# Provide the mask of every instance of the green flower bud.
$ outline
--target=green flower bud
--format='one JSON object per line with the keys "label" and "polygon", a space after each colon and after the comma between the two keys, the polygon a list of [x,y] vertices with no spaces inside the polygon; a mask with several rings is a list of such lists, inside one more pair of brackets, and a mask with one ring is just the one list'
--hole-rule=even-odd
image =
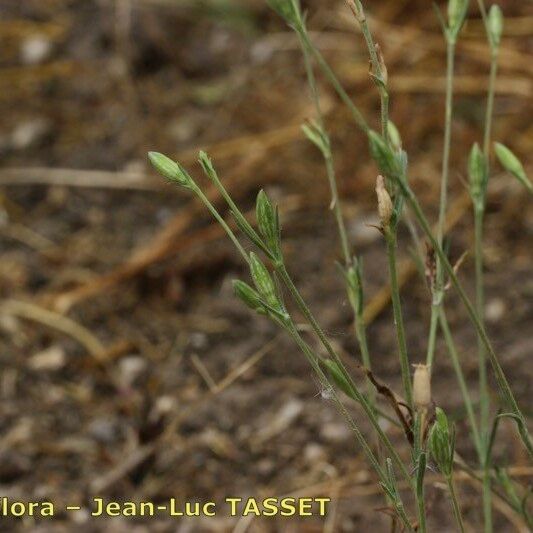
{"label": "green flower bud", "polygon": [[429,450],[433,458],[441,471],[446,477],[450,477],[453,469],[454,447],[454,441],[455,437],[453,431],[451,433],[447,418],[443,410],[437,407],[436,410],[436,419],[430,431],[428,441]]}
{"label": "green flower bud", "polygon": [[289,24],[296,24],[299,19],[299,9],[298,4],[294,5],[293,0],[267,0],[268,5],[280,16]]}
{"label": "green flower bud", "polygon": [[256,202],[256,215],[259,232],[265,240],[270,252],[276,257],[280,255],[280,232],[279,217],[277,209],[273,206],[265,192],[262,189],[258,194]]}
{"label": "green flower bud", "polygon": [[215,170],[211,160],[208,156],[206,152],[200,150],[198,160],[204,172],[211,180],[216,182],[218,179],[217,174]]}
{"label": "green flower bud", "polygon": [[235,295],[246,305],[251,309],[262,314],[265,312],[259,294],[251,287],[246,283],[242,281],[238,280],[233,280],[233,287]]}
{"label": "green flower bud", "polygon": [[499,5],[493,4],[490,9],[488,16],[488,30],[491,43],[493,47],[498,48],[500,44],[503,27],[503,15]]}
{"label": "green flower bud", "polygon": [[387,131],[390,143],[395,150],[399,151],[402,147],[402,140],[399,131],[396,126],[393,122],[389,120],[387,124]]}
{"label": "green flower bud", "polygon": [[469,2],[468,0],[448,0],[448,28],[452,36],[452,37],[456,37],[460,30],[465,20]]}
{"label": "green flower bud", "polygon": [[376,162],[381,173],[388,177],[397,176],[400,174],[400,165],[394,153],[391,148],[383,138],[383,137],[371,129],[368,135],[369,139],[370,152],[373,158]]}
{"label": "green flower bud", "polygon": [[501,143],[495,142],[494,145],[497,157],[502,166],[522,183],[529,191],[533,193],[533,186],[526,174],[523,165],[517,157],[511,150]]}
{"label": "green flower bud", "polygon": [[356,398],[353,393],[351,385],[345,377],[341,370],[336,362],[330,359],[327,359],[322,361],[329,371],[333,380],[338,387],[348,396],[353,399],[357,399]]}
{"label": "green flower bud", "polygon": [[190,176],[182,166],[168,157],[160,153],[152,151],[148,153],[148,157],[151,163],[156,170],[169,181],[177,183],[186,188],[190,189],[193,182],[192,178]]}
{"label": "green flower bud", "polygon": [[483,208],[488,175],[487,161],[478,144],[476,142],[471,149],[468,161],[468,170],[470,186],[470,193],[475,206],[478,208]]}
{"label": "green flower bud", "polygon": [[274,309],[279,309],[280,306],[274,283],[267,268],[260,260],[255,253],[251,252],[250,255],[250,265],[251,275],[258,292],[262,299],[270,306]]}

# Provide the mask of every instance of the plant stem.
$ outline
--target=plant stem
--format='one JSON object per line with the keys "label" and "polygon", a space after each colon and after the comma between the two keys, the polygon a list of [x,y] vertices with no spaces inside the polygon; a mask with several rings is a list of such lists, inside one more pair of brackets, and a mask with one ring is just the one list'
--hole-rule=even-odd
{"label": "plant stem", "polygon": [[449,326],[445,311],[442,305],[438,316],[445,341],[462,395],[468,418],[474,444],[479,457],[481,457],[483,449],[475,414],[472,402],[466,382],[452,335]]}
{"label": "plant stem", "polygon": [[370,463],[374,468],[380,479],[385,480],[385,476],[381,466],[368,443],[355,422],[344,406],[337,393],[320,366],[318,362],[319,358],[302,338],[291,320],[285,329],[297,344],[304,354],[313,368],[322,384],[327,387],[331,391],[334,400],[338,408],[350,427]]}
{"label": "plant stem", "polygon": [[193,191],[200,199],[208,209],[217,221],[226,232],[241,255],[248,264],[249,262],[249,258],[246,252],[240,243],[235,235],[213,205],[203,193],[199,187],[195,184],[193,187]]}
{"label": "plant stem", "polygon": [[[484,323],[484,287],[483,264],[483,229],[484,209],[474,207],[475,257],[475,276],[476,298],[476,308],[480,321]],[[487,377],[486,358],[486,351],[480,339],[478,337],[479,386],[480,404],[480,426],[484,442],[486,440],[489,424],[489,397]]]}
{"label": "plant stem", "polygon": [[453,513],[457,523],[460,532],[464,533],[465,530],[463,521],[461,511],[457,497],[454,481],[452,476],[447,476],[446,479],[452,502]]}
{"label": "plant stem", "polygon": [[330,145],[330,140],[325,130],[324,121],[324,117],[321,109],[318,89],[310,59],[311,52],[308,44],[301,34],[303,33],[298,33],[299,38],[304,55],[304,60],[308,82],[311,92],[311,96],[316,110],[317,120],[326,138],[327,144],[324,154],[326,169],[331,195],[331,204],[335,214],[344,260],[347,267],[351,263],[351,259],[347,235],[342,213],[342,208],[339,196],[333,161],[333,157]]}
{"label": "plant stem", "polygon": [[484,325],[480,320],[475,309],[463,288],[452,266],[448,260],[443,250],[438,244],[432,232],[428,221],[416,197],[403,176],[397,180],[402,192],[418,221],[423,231],[441,260],[445,270],[457,292],[466,310],[469,317],[482,341],[484,346],[487,351],[501,395],[508,407],[517,417],[519,421],[518,427],[521,438],[529,454],[533,457],[533,447],[528,432],[524,416],[520,410],[505,375],[487,335]]}
{"label": "plant stem", "polygon": [[[489,455],[489,425],[490,403],[487,376],[487,356],[485,346],[478,334],[479,393],[480,399],[480,427],[483,443],[483,454],[480,458],[480,465],[483,471],[483,508],[485,532],[490,533],[493,527],[492,514],[492,501],[490,467],[491,459]],[[494,109],[495,87],[498,66],[499,44],[494,42],[491,36],[486,8],[483,0],[477,0],[485,28],[491,53],[491,57],[483,142],[483,151],[488,167],[490,163],[490,147]],[[483,271],[483,228],[485,203],[483,198],[483,205],[474,207],[474,216],[475,234],[474,238],[476,287],[476,308],[480,322],[484,326],[484,294]],[[526,439],[526,444],[531,442]]]}
{"label": "plant stem", "polygon": [[[311,325],[330,355],[336,362],[343,373],[352,390],[354,396],[361,405],[377,433],[380,440],[391,455],[393,460],[409,483],[411,483],[411,478],[405,466],[391,442],[381,428],[373,408],[365,397],[360,392],[347,372],[340,358],[336,353],[305,303],[291,279],[283,263],[277,268],[280,275],[299,308]],[[303,340],[291,320],[286,325],[286,329],[301,348],[323,384],[332,390],[338,407],[342,414],[347,420],[358,441],[361,445],[365,454],[381,479],[385,480],[384,474],[378,460],[376,459],[364,437],[340,400],[331,384],[318,364],[318,358]],[[193,190],[223,228],[243,257],[246,263],[249,263],[249,258],[231,229],[225,222],[216,209],[198,187],[194,185]]]}
{"label": "plant stem", "polygon": [[[331,194],[331,205],[333,209],[336,220],[345,267],[349,268],[352,262],[345,224],[342,213],[342,206],[339,197],[329,136],[325,129],[323,113],[320,104],[319,92],[311,63],[311,51],[301,32],[297,32],[303,52],[305,67],[312,98],[315,108],[318,122],[326,139],[327,144],[326,149],[323,154],[326,168],[327,176]],[[354,314],[354,319],[356,335],[360,349],[363,363],[368,369],[371,369],[371,363],[363,318],[359,316],[357,307],[350,297]],[[367,380],[370,403],[374,407],[375,392],[369,380]]]}
{"label": "plant stem", "polygon": [[483,151],[486,157],[488,157],[490,152],[490,145],[494,107],[495,89],[495,85],[498,67],[498,49],[491,45],[491,58],[489,80],[489,85],[487,101],[485,124],[483,147]]}
{"label": "plant stem", "polygon": [[413,410],[413,405],[412,388],[406,342],[403,318],[400,299],[399,286],[397,278],[396,253],[396,242],[394,230],[389,226],[383,229],[387,248],[387,254],[389,266],[389,272],[391,287],[391,295],[395,327],[396,327],[399,355],[402,379],[406,403]]}
{"label": "plant stem", "polygon": [[298,30],[307,47],[311,51],[323,73],[332,85],[334,89],[350,111],[356,123],[364,133],[368,133],[370,129],[363,115],[355,105],[342,86],[340,82],[327,62],[318,49],[313,45],[305,28],[299,28]]}
{"label": "plant stem", "polygon": [[[443,152],[440,193],[439,213],[436,236],[438,243],[442,248],[447,209],[450,152],[451,146],[451,135],[453,111],[453,91],[455,60],[455,40],[447,35],[447,63],[446,86],[445,123],[444,143]],[[433,364],[436,339],[437,319],[444,295],[443,270],[442,265],[437,260],[436,283],[431,309],[430,330],[429,334],[426,364],[431,367]]]}
{"label": "plant stem", "polygon": [[298,291],[285,267],[284,263],[275,265],[276,271],[287,288],[299,309],[311,326],[332,359],[336,362],[344,377],[351,389],[355,398],[362,407],[381,441],[404,476],[411,483],[412,481],[410,475],[390,440],[383,431],[374,410],[365,397],[358,389],[345,367],[340,358],[333,348],[305,302]]}
{"label": "plant stem", "polygon": [[[482,206],[474,206],[474,233],[475,267],[476,307],[479,319],[484,324],[484,286],[483,235],[484,213],[484,200]],[[487,375],[487,357],[485,348],[479,336],[478,337],[479,390],[480,406],[480,428],[485,450],[487,446],[489,427],[490,403]],[[483,146],[484,156],[489,166],[490,147],[494,102],[498,57],[498,48],[491,45],[491,59],[485,123]],[[483,501],[484,531],[488,533],[493,530],[491,481],[490,470],[490,458],[484,454],[480,459],[480,465],[483,471]]]}
{"label": "plant stem", "polygon": [[363,6],[360,0],[348,0],[347,2],[360,26],[369,54],[374,74],[379,79],[378,86],[380,97],[381,121],[382,135],[388,143],[389,98],[386,75],[383,71],[377,47],[369,27],[367,21]]}

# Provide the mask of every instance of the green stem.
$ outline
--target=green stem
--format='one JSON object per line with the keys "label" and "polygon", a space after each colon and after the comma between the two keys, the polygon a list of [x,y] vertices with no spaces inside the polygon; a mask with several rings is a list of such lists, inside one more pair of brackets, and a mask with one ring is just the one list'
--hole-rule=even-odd
{"label": "green stem", "polygon": [[397,278],[396,251],[396,236],[394,231],[389,226],[383,229],[387,248],[387,254],[389,266],[389,272],[391,288],[391,295],[395,327],[396,327],[399,355],[402,379],[406,402],[409,407],[413,409],[412,385],[411,380],[404,325],[400,299],[399,286]]}
{"label": "green stem", "polygon": [[338,191],[333,164],[333,160],[331,152],[330,150],[325,157],[325,161],[327,172],[328,180],[330,187],[332,199],[332,204],[337,224],[344,258],[346,266],[351,265],[351,260],[348,239],[342,213],[342,210],[339,198]]}
{"label": "green stem", "polygon": [[457,292],[466,310],[469,317],[482,341],[490,360],[497,383],[504,401],[511,410],[518,418],[520,422],[518,426],[521,438],[529,454],[533,457],[533,447],[528,433],[524,416],[520,410],[505,375],[487,335],[484,325],[480,320],[475,309],[463,288],[452,266],[448,260],[443,250],[438,244],[432,232],[428,221],[416,197],[404,178],[399,178],[397,181],[407,201],[427,238],[441,260],[445,270]]}
{"label": "green stem", "polygon": [[465,530],[461,511],[456,492],[455,486],[452,475],[446,478],[446,479],[452,502],[453,513],[457,523],[460,533],[464,533]]}
{"label": "green stem", "polygon": [[[300,32],[298,35],[304,56],[304,60],[308,82],[316,112],[318,122],[326,138],[327,143],[326,150],[323,154],[325,163],[328,181],[331,193],[331,202],[336,220],[345,266],[348,269],[352,263],[348,239],[345,225],[342,213],[342,206],[339,197],[329,136],[327,136],[324,125],[324,118],[320,104],[319,93],[310,58],[311,50]],[[349,299],[353,303],[352,307],[354,312],[356,336],[359,344],[363,363],[368,369],[371,369],[371,363],[363,317],[358,316],[358,310],[353,299]],[[370,403],[374,407],[375,392],[369,380],[367,380]]]}
{"label": "green stem", "polygon": [[200,199],[209,210],[213,216],[226,232],[241,255],[245,259],[246,263],[249,263],[249,258],[246,252],[238,240],[235,235],[213,205],[203,193],[198,186],[194,183],[193,191]]}
{"label": "green stem", "polygon": [[[491,459],[488,454],[490,403],[487,375],[487,354],[481,339],[478,334],[479,393],[480,399],[480,427],[483,443],[484,453],[480,460],[482,471],[484,531],[490,533],[493,529],[491,480],[490,469]],[[499,46],[492,40],[488,25],[487,13],[483,0],[478,0],[479,5],[486,31],[491,53],[490,69],[483,142],[483,152],[488,166],[490,159],[490,147],[494,109],[495,87],[498,65]],[[476,308],[480,321],[484,326],[484,291],[483,268],[483,239],[484,201],[480,207],[474,206],[475,244],[475,264]]]}
{"label": "green stem", "polygon": [[283,263],[275,265],[276,270],[301,312],[309,323],[332,359],[337,364],[357,401],[362,407],[370,422],[377,433],[379,438],[385,447],[404,477],[411,483],[411,477],[393,445],[382,429],[374,410],[364,395],[360,392],[347,371],[341,359],[331,345],[320,326],[316,320],[294,284]]}
{"label": "green stem", "polygon": [[433,364],[434,357],[436,344],[436,338],[438,322],[439,311],[441,307],[441,303],[436,303],[432,302],[431,309],[430,321],[430,325],[428,339],[428,345],[426,359],[426,364],[431,368]]}
{"label": "green stem", "polygon": [[451,332],[444,308],[445,307],[441,306],[438,317],[448,351],[456,376],[462,395],[468,418],[474,444],[479,457],[482,457],[483,449],[473,406],[468,387],[463,373],[458,354]]}
{"label": "green stem", "polygon": [[491,138],[495,93],[495,85],[498,67],[498,48],[491,46],[491,59],[489,79],[489,85],[487,101],[485,127],[483,145],[483,151],[485,156],[488,157],[490,152],[490,142]]}
{"label": "green stem", "polygon": [[355,105],[342,86],[340,82],[323,56],[317,48],[313,45],[305,28],[299,28],[298,30],[307,47],[311,51],[323,73],[332,85],[334,89],[350,111],[356,123],[364,133],[368,133],[370,129],[363,115]]}
{"label": "green stem", "polygon": [[[451,142],[451,134],[453,110],[453,86],[454,74],[455,52],[455,40],[449,39],[447,45],[447,61],[446,94],[445,127],[441,182],[440,194],[439,215],[437,229],[437,241],[442,247],[447,208],[449,169]],[[440,268],[441,273],[438,282],[442,284],[442,268]]]}
{"label": "green stem", "polygon": [[318,377],[321,383],[331,391],[334,400],[339,410],[347,422],[355,436],[369,462],[373,467],[381,480],[387,480],[381,466],[364,436],[351,416],[346,409],[335,390],[334,386],[330,382],[320,366],[318,357],[303,339],[292,322],[291,320],[287,325],[286,330],[297,344],[308,360]]}
{"label": "green stem", "polygon": [[[483,209],[475,208],[474,222],[475,230],[475,276],[476,298],[476,310],[479,318],[482,323],[484,322],[484,287],[483,264],[483,225],[484,213]],[[483,439],[485,442],[489,428],[489,396],[487,374],[486,352],[482,341],[478,338],[479,387],[480,405],[480,427]]]}
{"label": "green stem", "polygon": [[[387,450],[407,481],[411,484],[411,478],[406,468],[391,442],[381,428],[375,413],[368,401],[360,392],[347,372],[341,360],[334,350],[302,298],[286,270],[285,265],[278,265],[278,271],[289,291],[297,303],[300,310],[312,326],[330,355],[336,362],[350,386],[356,400],[360,403],[377,433],[379,438]],[[249,258],[235,235],[211,203],[195,183],[192,189],[223,228],[243,257],[246,263],[249,263]],[[310,349],[301,337],[290,320],[289,324],[285,324],[286,328],[301,348],[320,378],[322,383],[332,389],[336,397],[334,389],[318,364],[318,357],[312,353]],[[385,479],[380,463],[375,457],[363,436],[341,402],[337,399],[337,403],[342,414],[348,421],[370,462],[374,467],[380,478]]]}
{"label": "green stem", "polygon": [[363,6],[360,0],[354,0],[355,8],[358,13],[354,13],[356,18],[359,23],[369,54],[372,67],[375,75],[380,81],[379,86],[381,117],[382,136],[388,143],[389,96],[387,88],[387,84],[376,45],[369,27],[367,21]]}
{"label": "green stem", "polygon": [[[455,60],[455,40],[448,36],[447,39],[447,63],[446,86],[445,123],[444,143],[442,165],[440,192],[439,213],[436,238],[440,246],[443,246],[443,241],[447,209],[450,154],[451,146],[451,136],[453,109],[453,91]],[[433,364],[435,349],[437,324],[437,319],[444,295],[443,282],[443,270],[439,260],[437,265],[435,293],[433,299],[431,310],[430,329],[428,342],[427,359],[427,364],[431,367]]]}
{"label": "green stem", "polygon": [[319,92],[310,59],[311,50],[308,43],[303,36],[303,32],[299,32],[298,35],[304,55],[304,60],[308,83],[311,91],[311,95],[315,108],[318,122],[326,138],[327,145],[324,153],[324,157],[329,185],[331,193],[331,204],[333,208],[336,220],[342,248],[345,263],[348,267],[351,261],[348,239],[343,217],[341,203],[339,197],[333,161],[333,157],[330,145],[330,140],[325,130],[323,113],[320,104]]}

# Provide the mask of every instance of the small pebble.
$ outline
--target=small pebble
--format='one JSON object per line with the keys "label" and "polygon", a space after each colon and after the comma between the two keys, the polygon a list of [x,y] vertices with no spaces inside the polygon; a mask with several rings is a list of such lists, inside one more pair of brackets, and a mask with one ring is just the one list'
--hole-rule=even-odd
{"label": "small pebble", "polygon": [[502,299],[498,298],[494,298],[487,303],[485,307],[485,316],[487,321],[491,323],[496,323],[502,319],[506,311],[506,307],[505,303]]}
{"label": "small pebble", "polygon": [[36,118],[19,123],[11,134],[11,147],[15,150],[23,150],[34,147],[40,144],[51,131],[51,125],[49,121],[43,118]]}
{"label": "small pebble", "polygon": [[52,346],[30,357],[28,365],[32,370],[39,371],[55,371],[63,368],[66,362],[66,355],[64,350],[59,346]]}
{"label": "small pebble", "polygon": [[27,65],[33,65],[41,63],[48,59],[52,50],[52,43],[45,35],[35,35],[29,37],[21,43],[20,54],[21,62]]}
{"label": "small pebble", "polygon": [[329,442],[335,443],[339,443],[344,442],[349,439],[351,435],[349,430],[344,424],[332,423],[327,423],[322,426],[320,433],[323,439]]}
{"label": "small pebble", "polygon": [[121,381],[126,385],[132,385],[137,378],[144,372],[147,367],[147,362],[143,357],[139,356],[129,356],[121,359],[119,365],[119,372]]}

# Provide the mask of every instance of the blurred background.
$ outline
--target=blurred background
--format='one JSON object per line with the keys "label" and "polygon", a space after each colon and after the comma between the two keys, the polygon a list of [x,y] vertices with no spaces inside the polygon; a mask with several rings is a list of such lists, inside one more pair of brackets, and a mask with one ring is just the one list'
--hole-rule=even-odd
{"label": "blurred background", "polygon": [[[268,322],[252,315],[232,296],[231,279],[249,277],[238,255],[204,209],[183,192],[164,183],[146,164],[146,151],[153,149],[172,155],[202,181],[196,160],[198,149],[207,149],[228,189],[245,210],[251,209],[261,186],[281,205],[286,259],[304,295],[348,363],[359,358],[343,284],[334,263],[340,254],[321,155],[304,138],[299,125],[313,114],[297,40],[262,0],[0,0],[0,494],[12,498],[83,506],[77,513],[59,513],[53,520],[0,518],[0,530],[73,531],[359,531],[366,526],[388,532],[390,524],[376,483],[352,437],[295,347]],[[430,1],[375,0],[367,6],[370,25],[387,61],[392,98],[391,112],[410,157],[411,184],[435,221],[440,177],[444,107],[445,44]],[[533,369],[527,361],[533,350],[532,208],[524,189],[495,166],[489,189],[485,250],[488,328],[521,405],[526,405]],[[335,161],[352,248],[364,259],[370,349],[378,376],[398,391],[400,380],[391,313],[383,242],[376,225],[374,186],[376,171],[364,139],[329,86],[320,78],[321,95],[334,145]],[[472,1],[470,18],[458,45],[450,204],[450,256],[455,259],[472,246],[472,217],[465,186],[467,152],[482,135],[489,55],[478,11]],[[501,0],[505,20],[493,135],[518,153],[532,176],[533,3]],[[85,509],[93,496],[129,500],[221,500],[227,496],[262,497],[277,495],[321,496],[334,498],[327,520],[202,518],[92,519]],[[342,0],[304,1],[314,39],[370,122],[377,127],[379,105],[360,31]],[[430,304],[428,291],[412,260],[407,232],[402,229],[399,253],[410,358],[414,363],[424,359]],[[439,344],[433,387],[433,398],[457,419],[460,453],[473,460],[460,398],[445,349]],[[476,336],[451,292],[447,309],[468,379],[476,380]],[[428,490],[431,531],[453,531],[445,490],[430,473]],[[497,448],[516,480],[527,484],[531,474],[511,426]],[[479,532],[479,488],[461,477],[458,486],[469,529]],[[523,524],[502,501],[495,499],[497,531],[523,531]],[[460,269],[462,279],[471,291],[474,266],[470,256]],[[389,428],[404,453],[409,453],[399,429]],[[224,208],[206,182],[212,200]]]}

